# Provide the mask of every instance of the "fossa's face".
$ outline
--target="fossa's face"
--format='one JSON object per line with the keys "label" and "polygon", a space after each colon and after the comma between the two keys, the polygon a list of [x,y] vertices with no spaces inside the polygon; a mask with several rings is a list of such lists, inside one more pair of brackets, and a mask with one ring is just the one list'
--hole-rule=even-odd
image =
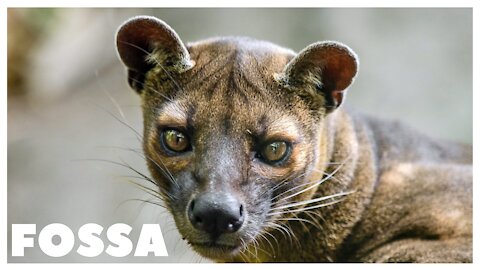
{"label": "fossa's face", "polygon": [[[281,72],[291,55],[275,51],[257,56],[255,51],[238,51],[234,41],[212,41],[205,44],[197,44],[188,48],[191,60],[195,61],[195,66],[182,74],[166,80],[175,80],[174,86],[157,79],[163,77],[162,70],[149,74],[143,96],[145,117],[150,119],[145,126],[145,152],[151,161],[149,167],[164,192],[168,194],[166,201],[175,219],[178,229],[195,250],[208,257],[224,258],[239,251],[254,240],[260,238],[259,234],[274,229],[270,223],[279,223],[276,219],[284,216],[276,207],[297,200],[302,196],[287,199],[279,194],[305,182],[316,160],[317,127],[305,104],[295,95],[284,90],[274,80],[274,72]],[[157,91],[170,98],[159,97]]]}
{"label": "fossa's face", "polygon": [[[229,260],[246,252],[254,243],[268,238],[272,231],[279,230],[286,219],[295,214],[301,202],[312,198],[314,189],[308,189],[310,183],[322,177],[322,172],[314,168],[322,159],[322,137],[320,133],[324,116],[342,102],[344,85],[350,83],[356,71],[356,60],[347,47],[334,43],[322,43],[297,56],[292,52],[269,43],[242,38],[214,39],[184,46],[173,31],[161,21],[148,17],[140,17],[127,22],[119,31],[117,41],[120,56],[129,70],[129,83],[142,97],[144,120],[144,150],[150,171],[158,186],[159,191],[172,215],[181,234],[196,251],[207,257],[218,260]],[[347,75],[337,75],[339,69]],[[330,51],[336,55],[329,60]],[[323,76],[315,76],[319,71]]]}

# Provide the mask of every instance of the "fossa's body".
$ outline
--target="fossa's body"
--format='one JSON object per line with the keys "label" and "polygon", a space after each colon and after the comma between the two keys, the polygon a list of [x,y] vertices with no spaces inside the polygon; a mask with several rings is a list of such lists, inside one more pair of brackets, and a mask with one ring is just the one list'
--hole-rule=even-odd
{"label": "fossa's body", "polygon": [[431,139],[401,124],[378,120],[343,108],[342,103],[347,89],[356,75],[359,64],[356,55],[345,45],[335,42],[321,42],[310,45],[298,54],[270,43],[244,38],[218,38],[185,45],[168,25],[154,17],[136,17],[123,24],[117,35],[117,45],[120,57],[127,68],[130,86],[141,95],[144,119],[144,151],[149,169],[159,188],[159,194],[172,214],[180,232],[197,252],[216,261],[248,261],[257,262],[280,261],[304,262],[349,261],[384,262],[468,262],[472,260],[472,148],[468,146]]}

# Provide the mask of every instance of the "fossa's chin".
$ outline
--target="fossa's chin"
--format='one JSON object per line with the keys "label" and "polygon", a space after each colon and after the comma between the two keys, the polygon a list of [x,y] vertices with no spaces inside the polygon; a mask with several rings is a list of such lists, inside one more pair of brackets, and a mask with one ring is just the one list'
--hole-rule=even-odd
{"label": "fossa's chin", "polygon": [[240,253],[242,246],[238,245],[227,245],[212,243],[189,243],[195,251],[201,255],[207,258],[218,261],[225,261],[229,259],[232,259]]}

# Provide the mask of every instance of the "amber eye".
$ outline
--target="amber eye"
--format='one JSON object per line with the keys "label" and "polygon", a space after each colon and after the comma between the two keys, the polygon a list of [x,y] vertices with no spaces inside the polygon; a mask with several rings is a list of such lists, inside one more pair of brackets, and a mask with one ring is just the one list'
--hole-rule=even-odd
{"label": "amber eye", "polygon": [[186,151],[190,149],[190,143],[186,135],[183,133],[177,130],[173,129],[167,129],[163,131],[161,136],[163,144],[167,150],[169,150],[173,152],[182,152]]}
{"label": "amber eye", "polygon": [[276,141],[278,142],[273,142],[263,147],[261,151],[261,155],[264,160],[268,163],[275,163],[283,161],[286,158],[290,151],[290,147],[288,143],[283,141]]}

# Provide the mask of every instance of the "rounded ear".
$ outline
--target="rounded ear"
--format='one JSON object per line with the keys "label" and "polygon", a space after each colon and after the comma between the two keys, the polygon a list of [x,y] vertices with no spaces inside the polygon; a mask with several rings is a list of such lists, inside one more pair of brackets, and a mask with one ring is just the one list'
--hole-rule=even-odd
{"label": "rounded ear", "polygon": [[160,66],[165,72],[171,71],[180,73],[193,67],[193,63],[185,46],[176,33],[171,27],[164,22],[154,17],[148,16],[138,16],[130,19],[123,23],[119,28],[116,35],[116,44],[119,57],[128,70],[128,81],[130,86],[139,93],[142,91],[145,78],[145,74],[151,69],[156,66]]}
{"label": "rounded ear", "polygon": [[353,81],[357,73],[359,64],[356,54],[347,46],[341,43],[333,41],[326,41],[312,44],[307,47],[303,50],[287,64],[282,74],[277,74],[276,79],[282,84],[287,87],[292,87],[306,90],[314,95],[322,94],[323,99],[323,105],[328,113],[339,107],[343,101],[347,88]]}

